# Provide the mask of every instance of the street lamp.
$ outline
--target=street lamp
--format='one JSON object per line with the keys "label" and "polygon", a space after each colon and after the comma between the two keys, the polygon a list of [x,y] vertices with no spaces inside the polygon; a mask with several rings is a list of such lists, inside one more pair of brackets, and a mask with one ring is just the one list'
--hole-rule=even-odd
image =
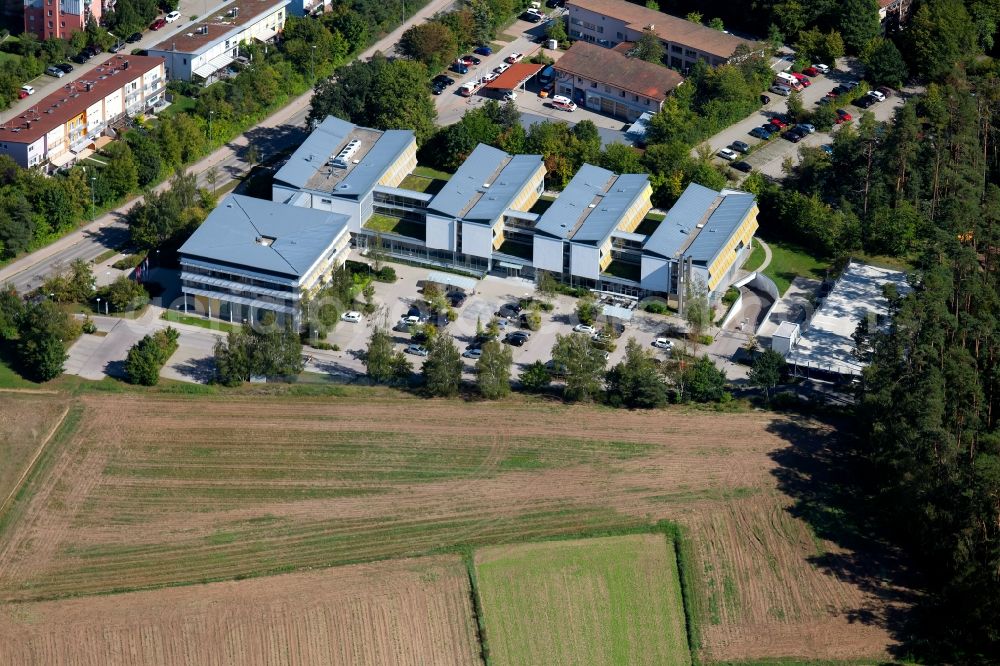
{"label": "street lamp", "polygon": [[97,297],[96,299],[97,303],[97,313],[100,314],[100,307],[101,297]]}
{"label": "street lamp", "polygon": [[212,116],[214,115],[214,111],[210,109],[208,120],[208,137],[211,142],[212,139]]}
{"label": "street lamp", "polygon": [[95,218],[96,214],[96,209],[95,186],[96,176],[92,175],[90,178],[92,204],[91,209],[91,221],[93,222]]}
{"label": "street lamp", "polygon": [[314,61],[317,45],[312,45],[310,55],[310,59],[311,81],[315,84],[316,79]]}

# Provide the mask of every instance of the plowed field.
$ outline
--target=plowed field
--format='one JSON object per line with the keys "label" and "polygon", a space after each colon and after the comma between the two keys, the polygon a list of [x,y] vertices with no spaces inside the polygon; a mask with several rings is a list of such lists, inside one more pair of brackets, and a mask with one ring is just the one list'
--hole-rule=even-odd
{"label": "plowed field", "polygon": [[51,432],[66,410],[66,399],[57,396],[5,393],[0,393],[0,510],[38,451],[40,445]]}
{"label": "plowed field", "polygon": [[221,580],[431,553],[460,545],[483,546],[670,520],[690,527],[701,588],[702,653],[717,658],[786,655],[796,635],[818,636],[803,648],[812,659],[845,656],[881,657],[892,640],[882,622],[848,622],[859,608],[878,619],[880,600],[850,579],[813,563],[817,553],[834,547],[812,536],[807,524],[787,511],[792,501],[780,488],[775,453],[791,449],[799,424],[769,413],[729,414],[668,410],[645,413],[514,400],[493,404],[425,400],[375,390],[360,398],[301,398],[254,396],[87,395],[79,399],[84,414],[74,435],[61,444],[0,538],[0,604]]}
{"label": "plowed field", "polygon": [[107,666],[160,664],[210,666],[219,664],[349,666],[414,665],[466,666],[481,663],[466,569],[457,555],[358,565],[251,580],[72,600],[21,604],[0,608],[1,662],[23,666]]}

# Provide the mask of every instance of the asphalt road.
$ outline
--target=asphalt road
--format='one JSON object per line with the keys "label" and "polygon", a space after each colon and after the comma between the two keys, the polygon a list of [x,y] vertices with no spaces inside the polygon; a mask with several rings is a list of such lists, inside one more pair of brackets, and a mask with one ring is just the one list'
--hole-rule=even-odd
{"label": "asphalt road", "polygon": [[[127,237],[127,230],[123,222],[124,216],[131,207],[142,200],[142,196],[132,199],[80,229],[37,251],[13,262],[0,270],[0,284],[10,284],[21,292],[36,288],[50,274],[68,265],[75,259],[92,260],[108,249],[120,246]],[[259,124],[194,165],[188,167],[188,171],[197,174],[199,184],[207,186],[206,171],[215,166],[219,175],[214,187],[221,188],[247,171],[250,165],[243,159],[248,145],[253,144],[257,150],[259,161],[265,161],[276,152],[300,144],[305,135],[305,123],[312,95],[311,90],[293,101]],[[449,8],[455,0],[432,0],[428,4],[401,26],[361,54],[358,59],[368,59],[378,51],[386,52],[392,49],[405,29]],[[157,41],[170,34],[160,30],[155,34]],[[155,189],[161,191],[169,187],[168,181]],[[190,23],[186,19],[179,22],[183,27]],[[201,5],[200,0],[195,0],[193,6]],[[35,96],[45,94],[40,90]]]}

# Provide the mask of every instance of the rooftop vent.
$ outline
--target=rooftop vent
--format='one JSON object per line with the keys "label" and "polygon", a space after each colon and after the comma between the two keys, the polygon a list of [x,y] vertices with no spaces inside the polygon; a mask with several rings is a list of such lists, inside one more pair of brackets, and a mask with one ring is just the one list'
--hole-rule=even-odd
{"label": "rooftop vent", "polygon": [[588,205],[588,208],[592,209],[596,207],[596,204],[592,203]]}
{"label": "rooftop vent", "polygon": [[347,168],[352,157],[360,149],[361,141],[358,139],[353,139],[335,156],[331,162],[332,166],[337,166],[343,168]]}
{"label": "rooftop vent", "polygon": [[703,223],[700,223],[696,225],[696,228],[701,229],[705,226]]}
{"label": "rooftop vent", "polygon": [[270,247],[277,238],[264,236],[260,236],[255,239],[256,244],[266,247]]}

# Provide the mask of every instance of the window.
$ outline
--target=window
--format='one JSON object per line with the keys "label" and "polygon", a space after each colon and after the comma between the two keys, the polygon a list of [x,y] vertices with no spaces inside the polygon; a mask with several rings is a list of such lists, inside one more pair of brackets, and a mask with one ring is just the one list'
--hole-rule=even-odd
{"label": "window", "polygon": [[619,32],[617,32],[617,39],[622,40],[624,39],[624,37],[623,33]]}
{"label": "window", "polygon": [[602,26],[598,26],[597,28],[597,32],[599,33],[603,33],[604,31],[604,27]]}
{"label": "window", "polygon": [[187,58],[183,58],[183,64],[186,65],[187,65]]}
{"label": "window", "polygon": [[625,98],[626,94],[625,91],[620,91],[620,97]]}
{"label": "window", "polygon": [[596,89],[597,88],[597,84],[596,82],[592,82],[591,85],[591,87]]}
{"label": "window", "polygon": [[688,48],[685,52],[686,57],[697,57],[697,52],[693,50],[689,49]]}
{"label": "window", "polygon": [[604,86],[604,92],[606,93],[610,93],[611,91],[609,86]]}
{"label": "window", "polygon": [[683,50],[681,46],[675,45],[671,45],[670,49],[672,53],[677,53],[679,54],[683,52]]}

